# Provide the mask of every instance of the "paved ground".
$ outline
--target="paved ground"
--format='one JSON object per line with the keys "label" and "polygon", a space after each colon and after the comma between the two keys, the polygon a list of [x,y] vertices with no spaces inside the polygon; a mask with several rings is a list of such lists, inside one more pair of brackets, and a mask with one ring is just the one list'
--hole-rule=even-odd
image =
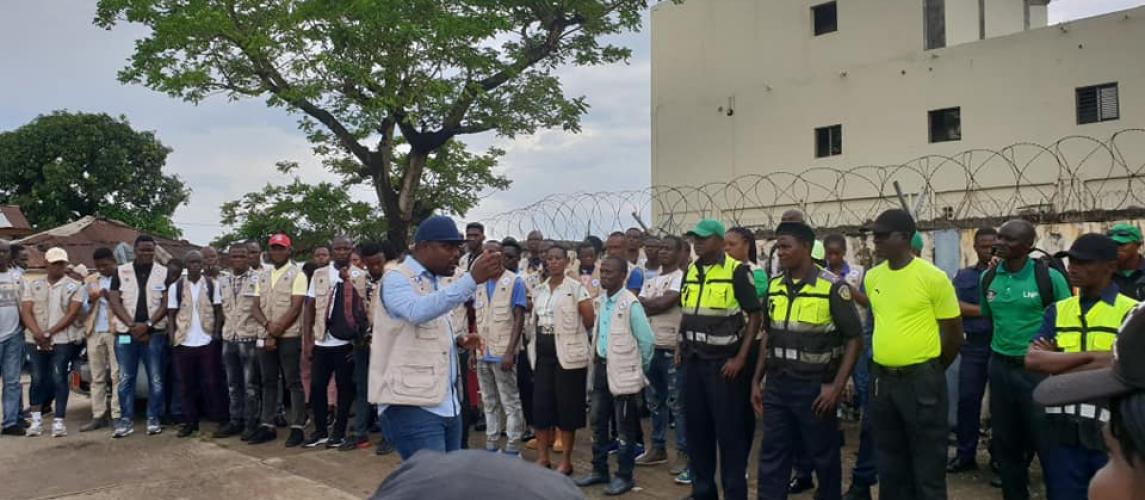
{"label": "paved ground", "polygon": [[[158,436],[144,436],[141,423],[133,437],[113,441],[109,431],[79,434],[77,429],[91,417],[88,398],[73,395],[69,407],[68,427],[72,434],[63,438],[31,438],[0,436],[0,467],[5,481],[0,497],[7,499],[78,498],[110,499],[131,498],[173,499],[261,498],[273,499],[366,498],[398,463],[397,456],[376,457],[372,449],[355,451],[284,449],[281,434],[278,442],[252,447],[236,439],[214,440],[207,437],[177,439],[172,428]],[[672,483],[666,465],[637,469],[639,490],[627,496],[633,499],[671,499],[686,496],[690,490]],[[950,476],[949,489],[951,499],[1000,498],[1000,492],[989,487],[987,473]],[[580,433],[573,460],[578,474],[589,470],[589,447],[587,431]],[[853,424],[849,426],[843,466],[848,481],[857,441]],[[585,491],[590,498],[602,497],[602,486]],[[478,445],[483,437],[474,435],[473,443]],[[203,424],[206,430],[213,431],[214,424]],[[811,499],[811,493],[792,498]],[[1034,476],[1032,482],[1040,485],[1040,476]],[[751,483],[754,491],[754,462]],[[528,451],[526,459],[536,458]],[[1034,497],[1041,497],[1039,487]]]}

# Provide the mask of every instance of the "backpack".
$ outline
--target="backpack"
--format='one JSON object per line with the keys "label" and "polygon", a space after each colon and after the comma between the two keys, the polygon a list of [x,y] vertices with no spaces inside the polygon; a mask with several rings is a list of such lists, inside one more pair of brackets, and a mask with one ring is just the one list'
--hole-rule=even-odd
{"label": "backpack", "polygon": [[[1056,302],[1050,272],[1050,268],[1058,271],[1062,276],[1066,276],[1065,267],[1061,260],[1054,257],[1046,251],[1036,248],[1032,251],[1040,252],[1042,256],[1035,258],[1031,255],[1034,265],[1034,274],[1038,292],[1042,302],[1043,310]],[[981,288],[984,293],[988,290],[996,276],[996,267],[987,271],[983,277]]]}
{"label": "backpack", "polygon": [[[342,311],[334,311],[326,321],[328,332],[334,338],[345,341],[355,341],[365,338],[369,328],[369,319],[366,313],[363,299],[356,289],[350,287],[351,297],[342,297],[343,300],[351,300],[351,310],[354,317],[355,328],[351,329],[345,321],[334,321],[335,314],[342,314]],[[335,288],[334,293],[341,293],[341,283]],[[330,308],[337,302],[332,297]]]}

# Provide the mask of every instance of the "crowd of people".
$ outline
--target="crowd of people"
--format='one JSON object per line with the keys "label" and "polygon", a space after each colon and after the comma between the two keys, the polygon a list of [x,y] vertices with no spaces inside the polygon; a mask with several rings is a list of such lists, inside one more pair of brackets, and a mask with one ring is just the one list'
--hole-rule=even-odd
{"label": "crowd of people", "polygon": [[[757,498],[774,499],[815,488],[818,498],[868,499],[876,482],[882,499],[939,499],[947,497],[946,476],[977,469],[983,399],[989,387],[990,463],[1004,499],[1029,499],[1029,467],[1037,456],[1049,499],[1135,498],[1145,493],[1145,371],[1131,360],[1145,358],[1145,318],[1137,306],[1145,290],[1141,230],[1121,223],[1104,234],[1085,234],[1057,256],[1034,257],[1035,226],[1021,219],[975,232],[976,263],[952,278],[920,256],[923,239],[906,211],[886,210],[870,226],[876,257],[869,269],[848,260],[847,239],[839,234],[820,235],[793,209],[774,230],[774,245],[763,259],[753,231],[704,219],[684,235],[653,236],[636,228],[568,245],[533,231],[524,239],[487,240],[481,223],[469,223],[463,235],[451,219],[433,216],[420,224],[409,249],[337,237],[298,264],[289,235],[275,234],[266,241],[232,244],[224,253],[208,247],[159,265],[154,240],[142,235],[134,243],[134,261],[119,265],[111,249],[96,249],[91,273],[60,248],[47,249],[44,277],[24,276],[19,251],[0,241],[0,360],[4,385],[3,435],[65,437],[71,364],[85,347],[90,368],[93,419],[80,432],[110,427],[112,438],[125,438],[135,432],[135,386],[142,361],[147,383],[146,434],[155,435],[174,422],[181,438],[198,434],[202,419],[217,422],[212,437],[261,444],[278,440],[279,429],[287,428],[286,447],[371,448],[370,428],[379,428],[378,455],[395,451],[408,462],[421,450],[449,452],[468,446],[470,430],[484,430],[484,450],[513,457],[535,448],[535,464],[572,478],[576,431],[591,429],[591,470],[574,478],[580,488],[603,485],[605,495],[621,495],[636,487],[636,468],[672,462],[669,471],[694,499],[747,498],[749,461],[760,423]],[[857,463],[843,492],[841,406],[850,392],[861,415]],[[26,355],[31,364],[30,411],[23,419],[20,373]],[[958,394],[947,394],[947,368],[960,357]],[[948,423],[948,403],[957,397],[957,426]]]}

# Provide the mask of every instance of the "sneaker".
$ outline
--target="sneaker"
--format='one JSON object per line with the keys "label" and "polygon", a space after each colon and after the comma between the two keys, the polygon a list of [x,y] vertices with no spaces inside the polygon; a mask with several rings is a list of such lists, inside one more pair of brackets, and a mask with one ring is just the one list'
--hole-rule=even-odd
{"label": "sneaker", "polygon": [[327,444],[329,441],[329,437],[324,433],[318,433],[316,432],[308,439],[302,444],[302,447],[307,448],[314,448],[323,445]]}
{"label": "sneaker", "polygon": [[639,466],[648,466],[666,463],[668,458],[665,448],[654,448],[637,456],[634,463]]}
{"label": "sneaker", "polygon": [[328,449],[332,449],[341,447],[341,446],[348,441],[342,436],[335,435],[327,441],[326,446]]}
{"label": "sneaker", "polygon": [[67,430],[63,419],[54,419],[52,427],[52,437],[63,437],[67,436]]}
{"label": "sneaker", "polygon": [[376,456],[384,456],[392,454],[395,450],[392,444],[385,440],[382,440],[377,446],[375,452]]}
{"label": "sneaker", "polygon": [[41,436],[43,432],[42,421],[33,421],[30,426],[25,429],[25,436],[30,437],[36,437]]}
{"label": "sneaker", "polygon": [[92,431],[104,428],[110,425],[109,419],[105,417],[103,418],[96,418],[87,424],[86,424],[79,429],[79,432],[83,433]]}
{"label": "sneaker", "polygon": [[302,444],[305,438],[304,437],[303,430],[298,428],[292,428],[288,437],[285,443],[285,447],[289,448],[296,447]]}
{"label": "sneaker", "polygon": [[692,480],[689,469],[685,469],[685,470],[675,477],[674,482],[681,485],[692,485]]}
{"label": "sneaker", "polygon": [[147,422],[146,431],[148,436],[161,434],[163,432],[163,428],[160,423],[159,419],[149,418]]}
{"label": "sneaker", "polygon": [[247,442],[251,445],[257,445],[273,441],[277,439],[277,433],[273,427],[261,426],[252,434],[251,438]]}
{"label": "sneaker", "polygon": [[241,433],[243,429],[241,423],[237,423],[232,421],[220,427],[212,436],[215,439],[222,439],[232,437]]}
{"label": "sneaker", "polygon": [[619,441],[614,439],[609,444],[607,448],[608,452],[608,455],[614,455],[618,453],[619,449]]}
{"label": "sneaker", "polygon": [[21,426],[17,425],[13,425],[8,427],[4,427],[0,433],[0,435],[17,436],[25,436],[25,431]]}
{"label": "sneaker", "polygon": [[117,423],[114,431],[112,437],[117,439],[126,437],[134,433],[134,429],[133,425],[129,422],[120,422]]}
{"label": "sneaker", "polygon": [[368,448],[370,445],[368,438],[361,436],[353,436],[343,441],[338,447],[338,451],[352,451],[361,448]]}
{"label": "sneaker", "polygon": [[684,453],[678,451],[676,457],[669,471],[673,476],[677,476],[682,473],[688,470],[689,462],[688,456]]}

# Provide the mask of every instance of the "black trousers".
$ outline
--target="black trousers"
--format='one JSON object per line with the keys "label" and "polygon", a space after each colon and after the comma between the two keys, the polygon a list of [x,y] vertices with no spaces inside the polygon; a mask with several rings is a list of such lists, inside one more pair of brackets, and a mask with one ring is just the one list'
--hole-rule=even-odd
{"label": "black trousers", "polygon": [[328,411],[327,388],[332,375],[335,380],[337,400],[335,421],[332,436],[341,438],[345,436],[350,408],[355,398],[353,351],[353,346],[348,344],[343,346],[331,347],[315,346],[313,353],[311,381],[311,405],[314,415],[315,429],[317,433],[325,433],[328,427]]}
{"label": "black trousers", "polygon": [[938,360],[934,360],[898,369],[890,369],[874,364],[871,392],[871,408],[873,419],[881,500],[946,500],[946,479],[947,439],[949,427],[947,420],[948,396],[944,370]]}
{"label": "black trousers", "polygon": [[727,359],[705,359],[690,355],[681,366],[684,371],[685,417],[691,472],[693,477],[692,498],[699,500],[713,500],[721,498],[715,482],[717,454],[724,500],[745,500],[747,495],[746,466],[751,442],[745,439],[746,429],[745,406],[749,405],[750,394],[749,383],[750,375],[742,373],[734,380],[728,381],[720,372]]}
{"label": "black trousers", "polygon": [[993,455],[998,464],[1004,500],[1024,500],[1029,498],[1028,483],[1028,470],[1034,453],[1038,454],[1043,464],[1047,461],[1049,427],[1043,411],[1032,399],[1033,389],[1045,376],[1026,371],[1023,358],[1005,356],[993,352],[989,362],[990,405],[993,442]]}
{"label": "black trousers", "polygon": [[524,417],[527,426],[531,427],[534,425],[533,412],[533,395],[534,387],[532,366],[525,351],[521,351],[517,356],[516,362],[518,387],[520,395]]}

